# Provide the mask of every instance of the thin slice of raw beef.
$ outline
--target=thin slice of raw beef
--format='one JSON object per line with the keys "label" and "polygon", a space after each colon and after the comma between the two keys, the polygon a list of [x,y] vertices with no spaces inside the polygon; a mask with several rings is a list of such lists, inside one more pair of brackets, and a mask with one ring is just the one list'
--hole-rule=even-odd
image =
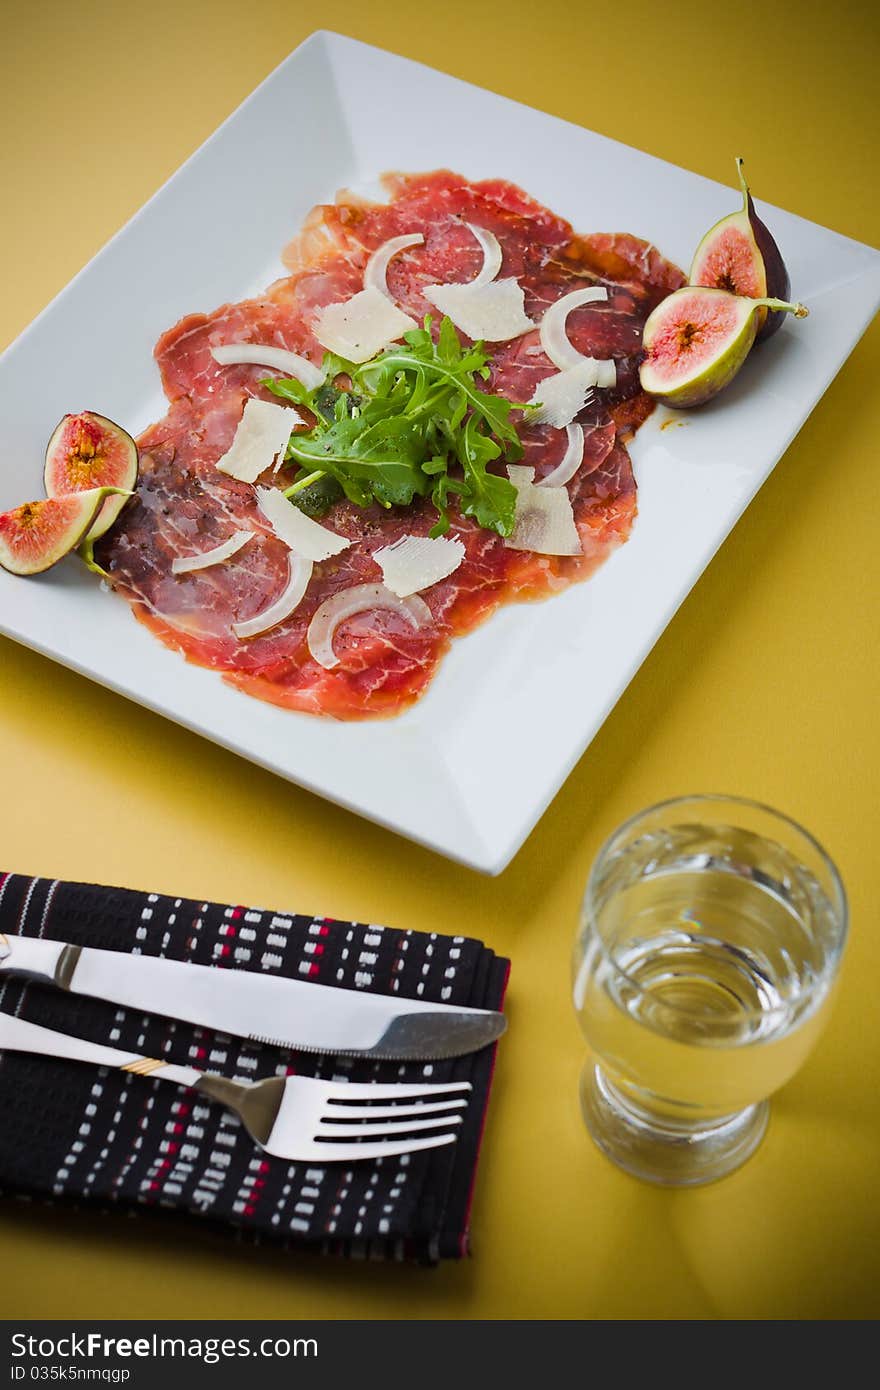
{"label": "thin slice of raw beef", "polygon": [[[636,487],[625,443],[651,411],[651,403],[638,386],[642,323],[656,303],[685,281],[681,272],[644,241],[624,234],[576,236],[570,225],[511,184],[495,180],[472,183],[446,170],[420,176],[388,176],[389,203],[376,205],[342,192],[335,204],[316,207],[284,255],[291,272],[258,298],[185,318],[161,338],[155,350],[170,410],[140,438],[141,472],[136,498],[98,550],[99,559],[140,620],[190,660],[221,671],[229,682],[250,694],[287,708],[345,719],[395,714],[421,696],[453,638],[473,628],[504,603],[544,597],[588,576],[629,534],[636,510]],[[387,609],[358,614],[339,627],[334,644],[340,665],[328,672],[311,657],[305,636],[318,605],[341,589],[382,580],[373,552],[406,534],[427,535],[437,516],[428,500],[406,509],[336,503],[321,521],[354,543],[335,558],[316,564],[306,595],[291,617],[259,636],[239,641],[231,626],[262,612],[287,583],[288,553],[257,508],[254,489],[217,471],[216,463],[230,446],[247,396],[275,399],[259,383],[272,373],[262,366],[218,366],[210,348],[242,341],[290,349],[320,365],[324,352],[311,330],[319,310],[361,290],[368,255],[391,237],[419,231],[425,242],[392,259],[387,284],[398,305],[419,321],[437,313],[423,295],[428,284],[470,281],[481,267],[482,254],[466,222],[494,232],[503,250],[502,274],[520,279],[527,313],[537,324],[549,306],[574,289],[604,285],[609,298],[572,311],[567,334],[581,353],[617,362],[617,386],[594,394],[578,418],[584,433],[584,462],[567,486],[583,548],[579,558],[550,557],[511,549],[497,535],[454,513],[451,531],[465,546],[465,559],[450,577],[422,592],[433,622],[416,631]],[[555,369],[541,349],[538,328],[513,341],[492,346],[491,391],[525,402]],[[545,425],[520,428],[525,461],[540,479],[558,465],[567,445],[566,431]],[[237,529],[252,529],[255,537],[227,563],[176,576],[173,559],[212,549]],[[291,481],[285,469],[273,481]]]}

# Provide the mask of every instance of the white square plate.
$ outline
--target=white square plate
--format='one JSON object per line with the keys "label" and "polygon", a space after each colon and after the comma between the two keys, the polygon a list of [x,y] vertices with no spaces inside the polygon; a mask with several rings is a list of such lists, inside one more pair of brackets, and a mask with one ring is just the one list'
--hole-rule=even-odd
{"label": "white square plate", "polygon": [[[508,607],[452,648],[422,702],[394,720],[340,725],[277,709],[226,687],[218,675],[185,663],[133,620],[128,605],[108,594],[73,560],[28,583],[0,571],[0,631],[349,809],[477,869],[498,874],[517,851],[696,580],[851,351],[880,304],[880,253],[775,208],[766,217],[785,252],[797,296],[810,304],[810,319],[785,328],[761,348],[760,377],[752,361],[716,404],[689,417],[688,428],[661,431],[655,416],[630,446],[639,486],[639,515],[630,540],[591,580],[541,604]],[[736,206],[736,193],[660,160],[419,65],[334,34],[317,33],[292,54],[52,303],[0,359],[0,414],[5,426],[0,463],[0,511],[38,493],[44,444],[61,414],[89,406],[140,430],[165,412],[151,347],[180,316],[253,294],[283,273],[279,253],[315,202],[331,200],[340,186],[369,184],[381,171],[451,167],[474,179],[498,175],[519,184],[582,231],[628,231],[648,239],[684,267],[704,230]],[[486,745],[507,746],[509,732],[527,729],[514,758],[486,758]],[[399,120],[401,109],[443,112],[443,122]],[[553,719],[535,717],[547,707],[548,682],[553,684]],[[278,160],[289,149],[287,174]]]}

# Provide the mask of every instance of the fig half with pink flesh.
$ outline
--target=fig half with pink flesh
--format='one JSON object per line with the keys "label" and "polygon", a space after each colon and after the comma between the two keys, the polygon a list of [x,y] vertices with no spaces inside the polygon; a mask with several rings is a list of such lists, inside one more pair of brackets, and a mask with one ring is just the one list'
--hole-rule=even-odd
{"label": "fig half with pink flesh", "polygon": [[773,298],[745,298],[721,289],[687,286],[674,292],[657,306],[646,321],[643,332],[644,359],[640,367],[640,380],[643,389],[661,402],[676,408],[699,406],[716,395],[733,379],[745,361],[756,337],[758,312],[764,308],[805,318],[808,312],[804,305],[787,303]]}
{"label": "fig half with pink flesh", "polygon": [[[769,230],[757,215],[743,172],[743,161],[738,157],[736,165],[743,196],[743,209],[727,216],[713,226],[699,244],[690,269],[689,280],[690,285],[723,289],[735,294],[755,299],[768,296],[788,301],[790,294],[790,278],[777,244]],[[763,308],[758,311],[757,340],[771,336],[783,323],[783,312]]]}
{"label": "fig half with pink flesh", "polygon": [[44,572],[82,543],[108,496],[108,489],[98,488],[24,504],[0,515],[0,566],[15,574],[26,576]]}
{"label": "fig half with pink flesh", "polygon": [[138,451],[134,440],[123,428],[104,416],[89,411],[64,416],[53,433],[47,447],[44,471],[44,483],[47,496],[52,498],[102,487],[120,490],[120,495],[109,496],[85,539],[92,544],[111,528],[128,499],[124,494],[135,490],[138,474]]}

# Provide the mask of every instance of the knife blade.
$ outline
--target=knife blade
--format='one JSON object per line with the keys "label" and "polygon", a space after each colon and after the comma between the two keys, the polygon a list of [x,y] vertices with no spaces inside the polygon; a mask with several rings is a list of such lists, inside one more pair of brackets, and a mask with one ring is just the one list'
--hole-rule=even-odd
{"label": "knife blade", "polygon": [[499,1038],[507,1027],[503,1013],[349,990],[262,973],[194,964],[163,958],[75,945],[49,940],[0,934],[0,975],[18,976],[124,1007],[160,1015],[256,1041],[306,1051],[340,1055],[366,1055],[380,1059],[438,1060],[468,1054]]}

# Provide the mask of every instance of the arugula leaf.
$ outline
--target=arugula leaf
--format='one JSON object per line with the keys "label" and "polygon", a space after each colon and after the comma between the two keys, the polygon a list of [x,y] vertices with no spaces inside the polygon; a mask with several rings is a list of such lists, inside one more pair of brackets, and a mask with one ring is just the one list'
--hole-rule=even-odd
{"label": "arugula leaf", "polygon": [[[330,474],[338,481],[348,498],[359,506],[367,506],[374,500],[386,505],[410,505],[416,495],[425,495],[429,489],[429,478],[422,472],[423,440],[402,415],[389,415],[380,401],[378,412],[369,401],[361,407],[351,407],[343,393],[337,402],[333,423],[326,428],[313,430],[309,435],[291,437],[287,457],[308,468]],[[295,483],[289,495],[300,487]]]}
{"label": "arugula leaf", "polygon": [[264,379],[258,383],[282,399],[307,408],[323,423],[327,422],[327,409],[331,411],[335,401],[324,400],[319,402],[318,397],[326,392],[323,385],[311,391],[295,378],[285,378],[283,379]]}
{"label": "arugula leaf", "polygon": [[[465,410],[469,407],[484,420],[501,444],[505,445],[508,458],[522,457],[522,448],[510,416],[512,409],[522,409],[523,405],[482,391],[475,384],[472,374],[489,375],[488,360],[479,343],[463,354],[451,320],[444,319],[441,334],[448,323],[458,359],[452,362],[440,354],[439,344],[435,346],[427,329],[410,331],[405,335],[410,351],[394,347],[357,369],[357,381],[379,394],[390,372],[412,372],[418,377],[433,377],[447,384],[450,391],[459,391],[464,398]],[[371,382],[369,375],[379,367],[382,373],[377,382]]]}
{"label": "arugula leaf", "polygon": [[292,499],[301,510],[314,519],[318,519],[326,513],[332,505],[344,495],[343,488],[335,477],[329,474],[312,472],[311,474],[304,473],[299,482],[299,489]]}
{"label": "arugula leaf", "polygon": [[327,493],[314,491],[325,476],[356,505],[406,506],[429,493],[439,515],[431,535],[441,535],[451,524],[450,507],[454,500],[462,514],[505,537],[513,531],[516,492],[509,480],[489,469],[501,457],[512,460],[522,457],[522,448],[510,412],[523,406],[482,390],[479,384],[491,375],[490,361],[482,342],[463,348],[452,321],[444,317],[434,340],[429,316],[422,327],[406,333],[403,344],[394,345],[360,366],[328,353],[324,358],[324,384],[311,392],[293,379],[263,381],[273,393],[311,411],[318,422],[310,432],[292,435],[285,460],[298,465],[298,475],[285,494],[300,505],[323,505]]}
{"label": "arugula leaf", "polygon": [[487,465],[501,455],[501,449],[494,439],[482,431],[475,415],[471,414],[467,418],[458,439],[457,454],[462,467],[467,486],[460,499],[461,510],[465,515],[473,517],[481,527],[497,531],[501,536],[510,535],[514,528],[514,517],[516,502],[516,490],[509,480],[487,471]]}
{"label": "arugula leaf", "polygon": [[451,518],[449,514],[449,503],[452,496],[460,495],[465,489],[465,485],[462,479],[456,478],[444,471],[437,479],[431,494],[432,501],[438,512],[438,520],[428,533],[432,539],[442,536],[449,530],[451,523]]}
{"label": "arugula leaf", "polygon": [[320,385],[311,390],[296,378],[262,379],[259,384],[281,398],[304,407],[315,415],[324,425],[333,414],[340,391],[334,384],[337,377],[350,375],[354,365],[328,352],[324,357],[322,367],[324,379]]}

